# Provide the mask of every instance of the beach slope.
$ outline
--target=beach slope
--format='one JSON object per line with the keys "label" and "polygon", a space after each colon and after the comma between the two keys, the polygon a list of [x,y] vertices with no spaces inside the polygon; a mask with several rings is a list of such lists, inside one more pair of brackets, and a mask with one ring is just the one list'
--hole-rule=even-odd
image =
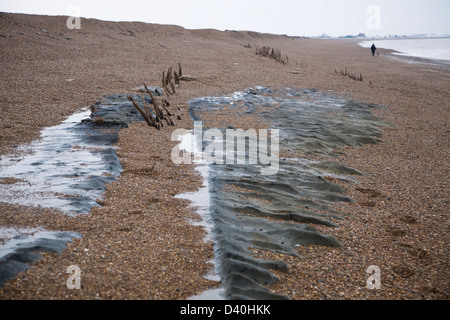
{"label": "beach slope", "polygon": [[[369,50],[358,45],[357,40],[309,39],[244,31],[188,30],[181,27],[133,22],[111,22],[81,18],[81,29],[68,30],[65,17],[58,17],[0,13],[1,98],[0,103],[0,153],[2,158],[14,152],[20,158],[21,145],[35,141],[44,127],[56,125],[76,111],[100,101],[104,95],[138,93],[135,89],[143,85],[160,86],[163,71],[180,63],[184,73],[195,77],[195,81],[182,81],[170,100],[171,105],[179,108],[181,116],[175,128],[192,129],[193,123],[188,111],[188,102],[197,97],[228,94],[251,87],[313,89],[387,107],[373,111],[390,125],[382,129],[381,143],[340,149],[334,160],[364,173],[356,183],[337,182],[354,201],[344,205],[349,217],[339,223],[339,228],[323,229],[340,241],[342,247],[299,246],[298,253],[305,258],[262,253],[266,258],[283,259],[289,265],[290,274],[276,273],[280,281],[269,287],[274,293],[296,299],[447,299],[449,294],[448,242],[449,132],[450,73],[448,66],[437,63],[414,63],[392,58],[389,52],[380,50],[380,56],[372,56]],[[132,123],[120,131],[115,147],[123,170],[119,179],[108,184],[100,205],[87,214],[72,216],[42,207],[30,207],[0,202],[0,227],[39,228],[79,233],[81,237],[73,240],[61,254],[46,252],[25,271],[6,281],[0,291],[0,299],[185,299],[221,286],[217,280],[204,277],[212,271],[213,244],[204,241],[205,229],[191,222],[201,219],[187,200],[177,199],[174,195],[197,190],[203,184],[193,165],[175,165],[169,156],[176,143],[170,139],[174,127],[166,126],[161,130],[150,127],[144,121]],[[289,56],[287,65],[254,53],[257,47],[270,46]],[[368,268],[374,265],[381,269],[381,289],[367,289]],[[77,265],[81,271],[81,289],[69,289],[67,267]],[[239,124],[240,117],[231,113],[223,120]],[[363,77],[361,81],[352,80],[348,73]],[[15,180],[1,180],[3,185]]]}

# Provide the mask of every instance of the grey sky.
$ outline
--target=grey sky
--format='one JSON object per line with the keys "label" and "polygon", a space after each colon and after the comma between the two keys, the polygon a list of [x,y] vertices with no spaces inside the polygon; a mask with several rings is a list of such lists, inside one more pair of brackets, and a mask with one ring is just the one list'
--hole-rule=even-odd
{"label": "grey sky", "polygon": [[237,30],[245,30],[301,36],[316,36],[325,33],[332,36],[363,33],[370,36],[381,35],[404,34],[408,35],[421,33],[450,34],[450,0],[275,0],[147,0],[110,1],[78,0],[0,0],[0,11],[7,12],[53,15],[73,15],[73,11],[68,10],[74,6],[79,9],[81,17],[118,21],[139,21],[162,24],[176,24],[190,29],[207,28]]}

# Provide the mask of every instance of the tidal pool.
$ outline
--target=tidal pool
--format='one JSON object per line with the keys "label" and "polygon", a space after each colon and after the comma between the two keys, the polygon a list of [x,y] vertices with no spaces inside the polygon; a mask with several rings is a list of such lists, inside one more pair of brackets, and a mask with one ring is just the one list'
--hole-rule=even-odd
{"label": "tidal pool", "polygon": [[[27,145],[20,146],[21,155],[5,155],[0,162],[0,201],[27,206],[37,206],[54,209],[56,214],[65,214],[71,216],[81,214],[88,214],[93,207],[99,207],[98,201],[102,196],[108,183],[117,180],[122,170],[114,145],[118,138],[118,131],[132,121],[143,121],[142,117],[123,93],[117,95],[105,96],[103,100],[96,103],[75,113],[58,125],[43,129],[39,140]],[[40,252],[48,252],[61,253],[73,239],[81,237],[79,233],[38,228],[25,229],[10,226],[0,228],[0,286],[6,280],[27,269],[29,264],[41,257]],[[133,95],[134,101],[141,101],[141,95]]]}
{"label": "tidal pool", "polygon": [[[24,155],[18,156],[4,156],[0,162],[0,201],[28,206],[38,206],[55,209],[70,215],[83,213],[87,213],[94,207],[99,207],[97,200],[101,199],[107,184],[118,179],[122,170],[114,145],[118,139],[118,131],[129,123],[135,121],[143,121],[142,117],[124,94],[104,96],[104,100],[98,102],[75,113],[58,125],[42,129],[40,139],[28,145],[21,146]],[[141,102],[141,95],[132,95],[135,100]]]}
{"label": "tidal pool", "polygon": [[[339,147],[379,143],[381,130],[386,124],[372,113],[373,109],[384,107],[352,100],[315,90],[298,90],[290,88],[277,92],[265,87],[254,87],[228,96],[202,97],[190,101],[190,115],[194,121],[202,121],[202,115],[227,107],[236,108],[236,113],[256,115],[269,122],[272,129],[279,129],[279,153],[300,151],[305,157],[287,157],[279,159],[279,167],[275,174],[261,175],[261,164],[241,164],[226,162],[222,164],[210,163],[204,178],[209,194],[209,206],[203,208],[212,224],[211,231],[215,249],[215,267],[221,281],[223,296],[228,299],[286,299],[287,297],[273,293],[269,286],[280,280],[274,275],[273,270],[289,273],[289,267],[284,260],[265,260],[257,257],[253,250],[264,250],[301,258],[297,250],[298,246],[306,245],[341,246],[339,240],[329,235],[318,232],[314,225],[322,225],[332,228],[339,227],[339,221],[348,218],[347,213],[338,211],[339,203],[353,200],[343,194],[343,188],[324,177],[331,177],[348,181],[356,181],[358,175],[364,174],[355,169],[348,167],[335,161],[336,151]],[[319,155],[328,160],[320,161],[314,159]],[[202,140],[203,151],[208,144]]]}

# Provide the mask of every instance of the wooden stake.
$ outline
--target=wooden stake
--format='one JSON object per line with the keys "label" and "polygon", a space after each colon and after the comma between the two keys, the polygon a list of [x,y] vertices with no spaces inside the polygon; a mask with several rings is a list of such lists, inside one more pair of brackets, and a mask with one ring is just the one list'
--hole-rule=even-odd
{"label": "wooden stake", "polygon": [[165,80],[165,85],[169,85],[169,83],[171,79],[171,75],[170,66],[167,71],[166,77]]}
{"label": "wooden stake", "polygon": [[171,80],[170,85],[172,89],[172,91],[175,95],[176,92],[174,83],[173,83]]}
{"label": "wooden stake", "polygon": [[144,86],[147,92],[150,96],[152,100],[152,104],[155,105],[156,105],[157,101],[156,103],[156,100],[148,88],[144,82]]}
{"label": "wooden stake", "polygon": [[166,112],[168,116],[172,116],[173,115],[167,108],[167,104],[166,106],[167,101],[165,100],[163,100],[163,107]]}
{"label": "wooden stake", "polygon": [[145,84],[144,82],[144,86],[147,92],[150,96],[152,100],[152,101],[155,111],[157,122],[160,120],[158,119],[162,119],[162,113],[159,107],[155,98],[151,92]]}
{"label": "wooden stake", "polygon": [[144,110],[146,113],[147,117],[151,116],[149,115],[149,111],[148,107],[146,103],[145,97],[141,94],[141,97],[143,101],[144,106]]}
{"label": "wooden stake", "polygon": [[172,80],[172,74],[173,74],[172,70],[172,66],[170,66],[168,71],[169,79],[168,78],[169,84]]}
{"label": "wooden stake", "polygon": [[157,127],[155,122],[152,116],[147,116],[146,112],[135,102],[131,96],[127,96],[128,100],[132,102],[133,104],[141,114],[144,118],[150,127],[151,126]]}
{"label": "wooden stake", "polygon": [[169,89],[167,85],[164,84],[163,87],[166,91],[169,96],[172,94]]}

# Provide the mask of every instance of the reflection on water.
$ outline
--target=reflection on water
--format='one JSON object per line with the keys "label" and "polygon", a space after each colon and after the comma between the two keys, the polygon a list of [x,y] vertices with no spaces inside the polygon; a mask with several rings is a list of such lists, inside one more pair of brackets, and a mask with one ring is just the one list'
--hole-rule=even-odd
{"label": "reflection on water", "polygon": [[[107,183],[116,180],[122,169],[113,145],[118,140],[118,130],[131,121],[140,121],[136,111],[125,95],[112,95],[95,104],[91,110],[86,108],[74,114],[57,126],[46,128],[41,131],[41,139],[20,148],[24,155],[18,156],[10,155],[2,158],[0,162],[0,201],[28,206],[38,206],[55,209],[70,215],[88,213],[92,207],[99,207],[97,200],[101,198]],[[30,263],[40,258],[39,252],[61,253],[66,248],[66,243],[82,236],[76,233],[65,231],[50,231],[39,228],[35,229],[5,228],[1,227],[0,232],[0,286],[6,280],[27,269]]]}
{"label": "reflection on water", "polygon": [[[27,153],[24,157],[7,156],[0,161],[0,201],[30,206],[39,206],[58,209],[68,214],[88,213],[92,207],[99,207],[97,201],[105,190],[107,183],[117,180],[122,170],[114,145],[118,139],[118,130],[127,126],[131,122],[144,120],[125,94],[107,95],[104,99],[72,115],[60,124],[55,126],[46,128],[41,131],[41,138],[28,146],[23,147]],[[132,96],[135,101],[142,103],[142,97],[136,94]],[[145,97],[147,103],[151,101],[149,97]]]}
{"label": "reflection on water", "polygon": [[[212,236],[214,240],[216,266],[227,299],[282,299],[286,298],[270,291],[270,285],[280,281],[271,270],[289,273],[289,266],[282,260],[265,260],[258,257],[251,249],[269,251],[299,257],[296,246],[307,245],[340,246],[339,240],[329,235],[318,232],[313,225],[321,225],[334,228],[339,226],[339,221],[348,218],[346,213],[338,210],[339,203],[352,201],[340,186],[325,177],[353,181],[362,173],[332,160],[337,148],[379,142],[380,128],[384,123],[372,113],[372,109],[383,107],[346,99],[314,90],[295,90],[290,88],[276,93],[267,88],[257,87],[228,96],[200,98],[190,101],[190,112],[193,120],[201,120],[201,115],[231,105],[242,113],[258,115],[271,123],[271,128],[280,129],[280,154],[300,152],[307,155],[303,158],[289,157],[279,159],[279,172],[274,175],[260,175],[260,165],[217,164],[209,166],[208,185],[210,195],[208,212],[212,223]],[[315,161],[311,155],[321,155],[329,160]]]}
{"label": "reflection on water", "polygon": [[121,171],[121,167],[112,145],[117,139],[117,131],[112,128],[107,128],[94,126],[89,122],[81,122],[90,116],[91,111],[86,109],[71,116],[59,125],[46,128],[41,131],[41,139],[26,147],[26,153],[23,157],[17,158],[13,156],[5,157],[0,163],[0,201],[30,206],[39,206],[58,209],[67,213],[88,213],[92,207],[99,206],[96,201],[101,197],[107,183],[116,180]]}

